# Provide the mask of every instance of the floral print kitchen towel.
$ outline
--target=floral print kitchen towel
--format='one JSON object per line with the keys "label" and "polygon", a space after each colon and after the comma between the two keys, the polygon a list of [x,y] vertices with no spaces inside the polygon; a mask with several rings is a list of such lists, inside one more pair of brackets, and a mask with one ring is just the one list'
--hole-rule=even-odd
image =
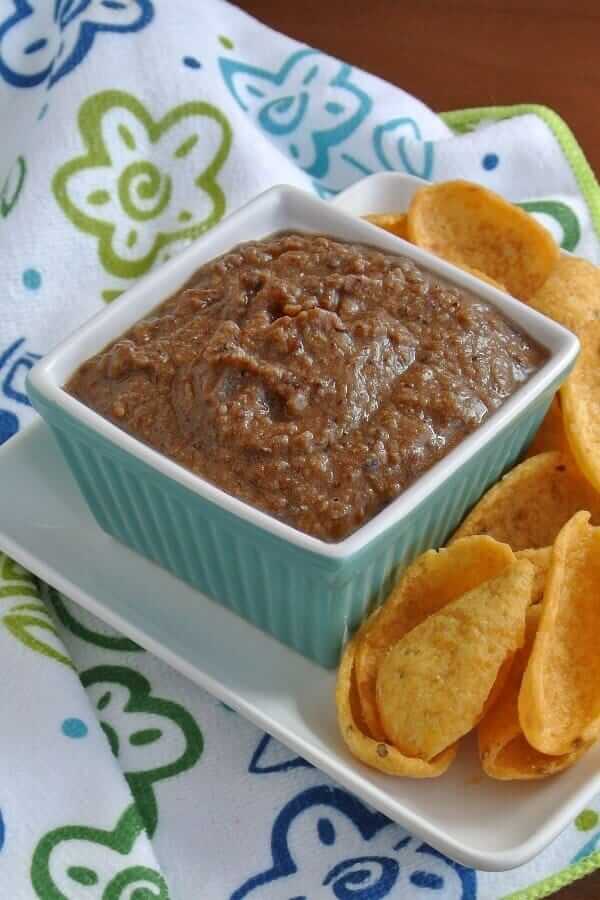
{"label": "floral print kitchen towel", "polygon": [[[219,0],[0,0],[0,271],[0,443],[10,438],[32,418],[24,380],[35,361],[69,332],[242,203],[274,183],[288,182],[327,199],[373,171],[404,171],[428,179],[467,177],[492,187],[537,215],[564,247],[599,262],[600,203],[596,183],[570,131],[551,111],[535,107],[472,110],[438,116],[404,91],[272,31]],[[0,738],[0,897],[15,900],[240,900],[335,900],[428,900],[494,900],[512,893],[533,899],[595,866],[600,831],[600,801],[581,811],[565,834],[531,864],[511,873],[491,875],[457,865],[369,808],[284,747],[35,578],[0,552]]]}

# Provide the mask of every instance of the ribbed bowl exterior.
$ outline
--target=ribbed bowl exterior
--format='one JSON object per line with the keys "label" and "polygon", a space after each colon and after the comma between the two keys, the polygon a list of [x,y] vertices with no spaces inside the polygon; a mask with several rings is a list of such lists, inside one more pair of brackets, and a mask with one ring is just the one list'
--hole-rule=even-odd
{"label": "ribbed bowl exterior", "polygon": [[[65,458],[94,517],[104,531],[165,568],[284,643],[326,667],[336,666],[344,641],[372,607],[383,600],[401,569],[425,549],[442,545],[474,503],[517,460],[534,435],[552,399],[556,385],[528,407],[410,513],[349,558],[333,559],[305,550],[259,528],[203,498],[108,441],[30,388],[32,403],[51,426]],[[199,594],[198,603],[207,602]]]}

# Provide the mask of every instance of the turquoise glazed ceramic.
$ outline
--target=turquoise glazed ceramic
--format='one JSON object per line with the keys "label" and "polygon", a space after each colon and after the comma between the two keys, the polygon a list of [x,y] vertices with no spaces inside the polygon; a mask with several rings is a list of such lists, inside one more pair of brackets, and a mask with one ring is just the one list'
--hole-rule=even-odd
{"label": "turquoise glazed ceramic", "polygon": [[[515,463],[534,435],[553,397],[550,390],[476,455],[434,490],[411,514],[347,559],[329,559],[295,546],[244,521],[176,483],[45,402],[35,390],[30,388],[31,401],[49,424],[97,522],[108,533],[164,567],[283,642],[326,667],[336,666],[345,639],[372,607],[384,599],[398,572],[426,548],[441,546],[484,491]],[[198,603],[206,602],[199,594]]]}
{"label": "turquoise glazed ceramic", "polygon": [[[94,517],[105,531],[305,655],[326,666],[335,666],[345,640],[372,606],[383,599],[398,572],[424,549],[441,546],[482,493],[514,464],[534,434],[554,394],[576,359],[579,342],[569,332],[507,295],[394,236],[305,193],[289,187],[273,188],[231,215],[178,256],[150,274],[40,361],[29,374],[28,387],[33,405],[49,423]],[[369,522],[339,543],[328,544],[300,532],[235,499],[132,437],[70,396],[62,387],[82,362],[102,349],[179,288],[202,265],[243,241],[290,229],[331,235],[340,239],[368,243],[412,258],[430,271],[491,303],[547,349],[549,360],[482,425]],[[197,603],[209,602],[199,593]]]}

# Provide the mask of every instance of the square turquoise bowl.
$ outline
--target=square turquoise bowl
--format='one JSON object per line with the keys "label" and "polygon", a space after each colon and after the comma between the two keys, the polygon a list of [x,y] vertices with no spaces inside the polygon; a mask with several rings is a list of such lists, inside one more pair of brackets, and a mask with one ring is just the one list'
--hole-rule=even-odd
{"label": "square turquoise bowl", "polygon": [[[116,302],[91,319],[34,367],[27,380],[30,400],[49,425],[93,515],[102,529],[306,656],[328,667],[335,666],[346,638],[374,605],[383,600],[398,570],[427,548],[441,546],[482,493],[513,465],[536,431],[555,393],[577,358],[578,341],[570,332],[495,288],[382,230],[297,189],[283,186],[272,188],[232,214],[177,257],[139,282]],[[549,351],[547,363],[486,422],[374,518],[344,540],[330,544],[303,533],[236,499],[129,435],[66,393],[63,386],[77,368],[180,288],[200,266],[242,242],[289,230],[325,234],[344,240],[362,242],[412,258],[428,270],[486,300]],[[208,602],[199,593],[197,603]]]}

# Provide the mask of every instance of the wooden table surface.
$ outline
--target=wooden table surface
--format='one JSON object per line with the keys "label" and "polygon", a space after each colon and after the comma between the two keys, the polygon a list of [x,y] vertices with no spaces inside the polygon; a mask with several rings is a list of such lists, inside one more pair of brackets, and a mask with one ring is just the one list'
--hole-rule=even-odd
{"label": "wooden table surface", "polygon": [[[533,102],[547,105],[560,114],[571,127],[595,171],[600,173],[600,116],[597,109],[600,96],[600,2],[596,0],[415,0],[411,3],[386,0],[237,0],[238,5],[270,26],[396,84],[419,97],[434,110],[443,111],[468,107]],[[600,871],[554,894],[555,900],[600,900]]]}

